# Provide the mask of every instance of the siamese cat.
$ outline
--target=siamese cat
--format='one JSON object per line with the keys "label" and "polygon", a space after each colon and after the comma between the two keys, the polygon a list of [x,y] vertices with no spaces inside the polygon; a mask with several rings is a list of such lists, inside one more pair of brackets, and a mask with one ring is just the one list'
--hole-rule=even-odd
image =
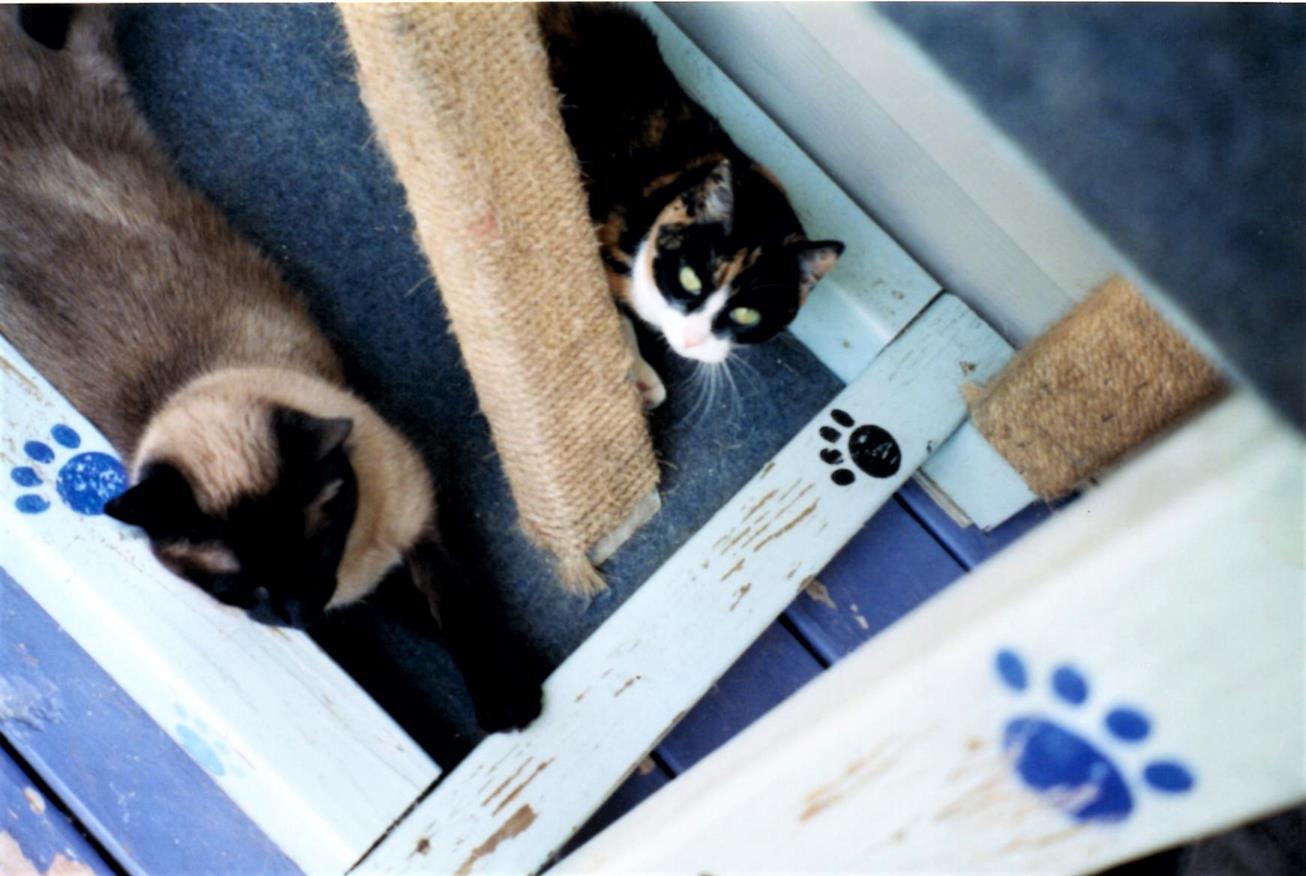
{"label": "siamese cat", "polygon": [[160,563],[220,601],[266,624],[307,627],[329,610],[365,599],[389,572],[404,564],[438,618],[487,730],[524,726],[539,713],[539,682],[491,608],[487,593],[470,581],[439,544],[431,474],[412,445],[344,385],[341,364],[301,302],[266,259],[232,230],[215,208],[179,181],[133,104],[114,49],[112,18],[106,8],[0,7],[0,331],[62,394],[100,429],[129,463],[133,486],[105,506],[106,514],[144,530]]}

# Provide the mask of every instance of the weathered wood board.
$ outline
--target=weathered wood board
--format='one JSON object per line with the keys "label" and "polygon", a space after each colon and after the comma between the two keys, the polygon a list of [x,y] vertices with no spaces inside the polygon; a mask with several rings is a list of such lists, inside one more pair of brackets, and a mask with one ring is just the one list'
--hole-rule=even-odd
{"label": "weathered wood board", "polygon": [[830,665],[846,656],[867,640],[880,633],[963,574],[964,570],[923,527],[896,501],[886,504],[819,574],[786,611],[785,616],[825,664]]}
{"label": "weathered wood board", "polygon": [[439,770],[375,704],[302,633],[259,626],[164,571],[150,554],[144,537],[101,514],[104,500],[122,487],[125,472],[102,437],[6,343],[0,340],[0,407],[5,413],[0,444],[0,564],[299,866],[312,872],[345,872],[436,777]]}
{"label": "weathered wood board", "polygon": [[823,666],[783,624],[776,622],[766,628],[708,692],[658,745],[657,755],[676,775],[684,772],[821,673]]}
{"label": "weathered wood board", "polygon": [[1306,522],[1303,518],[1306,447],[1258,401],[1243,395],[1228,400],[1129,463],[1092,492],[842,662],[566,860],[554,872],[749,873],[763,871],[946,871],[960,868],[1018,872],[1091,872],[1306,799]]}
{"label": "weathered wood board", "polygon": [[19,756],[96,840],[117,865],[134,874],[246,872],[282,876],[301,872],[223,792],[209,773],[134,702],[4,570],[0,571],[0,731]]}
{"label": "weathered wood board", "polygon": [[75,826],[39,788],[20,766],[0,751],[0,872],[10,876],[112,876],[113,870],[78,831]]}
{"label": "weathered wood board", "polygon": [[965,413],[959,390],[969,362],[980,375],[992,373],[1005,353],[1006,345],[959,301],[944,294],[684,546],[547,680],[544,715],[522,733],[489,737],[361,864],[364,872],[528,872],[538,869],[576,830],[657,742],[724,672],[907,477],[960,423]]}

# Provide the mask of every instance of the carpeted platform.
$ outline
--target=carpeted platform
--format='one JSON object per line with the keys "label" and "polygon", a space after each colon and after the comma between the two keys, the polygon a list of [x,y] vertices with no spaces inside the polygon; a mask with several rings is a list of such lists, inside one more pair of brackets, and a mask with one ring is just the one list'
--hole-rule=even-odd
{"label": "carpeted platform", "polygon": [[[400,190],[376,144],[353,79],[353,66],[336,12],[329,6],[259,6],[135,6],[122,9],[119,43],[139,104],[185,179],[216,202],[240,232],[260,246],[303,294],[341,353],[354,386],[415,440],[436,473],[443,519],[457,547],[497,581],[514,624],[550,666],[561,661],[814,414],[842,385],[799,344],[788,336],[743,353],[734,369],[736,390],[707,407],[686,363],[669,355],[660,342],[644,337],[646,356],[668,379],[670,399],[653,417],[654,444],[663,466],[663,511],[603,567],[611,589],[590,603],[564,593],[552,579],[549,562],[517,529],[515,509],[428,269],[418,251]],[[407,632],[380,606],[344,612],[318,636],[330,652],[446,767],[479,737],[463,687],[442,647]]]}

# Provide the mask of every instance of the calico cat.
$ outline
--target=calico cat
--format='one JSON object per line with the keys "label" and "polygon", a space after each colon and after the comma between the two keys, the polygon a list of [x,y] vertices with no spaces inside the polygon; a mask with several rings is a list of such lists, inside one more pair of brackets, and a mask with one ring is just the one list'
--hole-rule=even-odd
{"label": "calico cat", "polygon": [[133,486],[106,506],[107,515],[144,529],[156,556],[167,568],[260,623],[301,627],[371,594],[389,571],[403,564],[435,610],[487,730],[523,726],[541,710],[540,686],[479,589],[439,545],[430,472],[412,445],[345,386],[340,362],[299,299],[262,255],[235,234],[215,209],[178,180],[133,104],[113,47],[112,19],[104,8],[66,9],[0,7],[0,332],[130,460]]}
{"label": "calico cat", "polygon": [[[635,14],[612,4],[541,4],[538,16],[547,47],[553,81],[560,94],[565,127],[578,157],[600,243],[600,252],[614,295],[641,319],[659,329],[672,351],[705,363],[723,363],[736,345],[764,342],[791,323],[813,286],[832,268],[845,247],[839,240],[808,240],[777,179],[738,148],[717,122],[684,92],[662,60],[653,34]],[[658,378],[636,352],[636,378],[649,404],[658,404],[666,393]]]}

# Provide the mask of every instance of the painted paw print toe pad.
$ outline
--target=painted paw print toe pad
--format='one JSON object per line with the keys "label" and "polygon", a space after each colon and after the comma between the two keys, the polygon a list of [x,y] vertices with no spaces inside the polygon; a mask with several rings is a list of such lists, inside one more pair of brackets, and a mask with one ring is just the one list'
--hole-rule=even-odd
{"label": "painted paw print toe pad", "polygon": [[[38,490],[50,476],[53,481],[55,491],[64,504],[76,513],[88,516],[102,514],[105,503],[123,491],[127,484],[127,474],[121,463],[111,455],[96,451],[81,452],[70,457],[50,475],[43,476],[44,467],[56,464],[59,452],[44,441],[33,439],[23,443],[23,451],[33,465],[16,466],[10,470],[10,479],[19,486],[31,490]],[[51,504],[50,499],[38,492],[26,492],[15,499],[14,506],[25,514],[37,514],[47,511]],[[81,446],[81,436],[69,426],[60,424],[51,428],[50,437],[61,449],[74,450]]]}
{"label": "painted paw print toe pad", "polygon": [[[1106,710],[1098,727],[1076,711],[1090,699],[1090,685],[1083,671],[1065,663],[1053,669],[1048,681],[1058,715],[1027,714],[1014,716],[1004,727],[1002,745],[1020,782],[1077,821],[1121,821],[1129,817],[1136,805],[1133,787],[1138,783],[1121,764],[1141,759],[1125,755],[1131,748],[1140,747],[1152,736],[1152,722],[1138,707],[1117,705]],[[1185,764],[1172,758],[1149,758],[1142,752],[1141,784],[1166,796],[1189,793],[1196,784],[1194,772]],[[1031,684],[1024,660],[1013,651],[1004,648],[996,654],[994,667],[1001,683],[1013,693],[1024,694]]]}
{"label": "painted paw print toe pad", "polygon": [[[854,427],[855,421],[851,415],[841,409],[831,409],[830,417],[840,427],[853,430],[845,445],[846,455],[856,467],[869,476],[882,479],[890,477],[897,473],[901,464],[901,451],[894,437],[882,427],[869,424]],[[819,435],[828,443],[836,446],[823,448],[819,454],[822,461],[833,466],[840,466],[845,460],[845,451],[837,447],[843,438],[843,432],[832,426],[824,425],[819,428]],[[850,468],[838,467],[831,474],[831,479],[840,486],[850,486],[857,479],[855,474]]]}

